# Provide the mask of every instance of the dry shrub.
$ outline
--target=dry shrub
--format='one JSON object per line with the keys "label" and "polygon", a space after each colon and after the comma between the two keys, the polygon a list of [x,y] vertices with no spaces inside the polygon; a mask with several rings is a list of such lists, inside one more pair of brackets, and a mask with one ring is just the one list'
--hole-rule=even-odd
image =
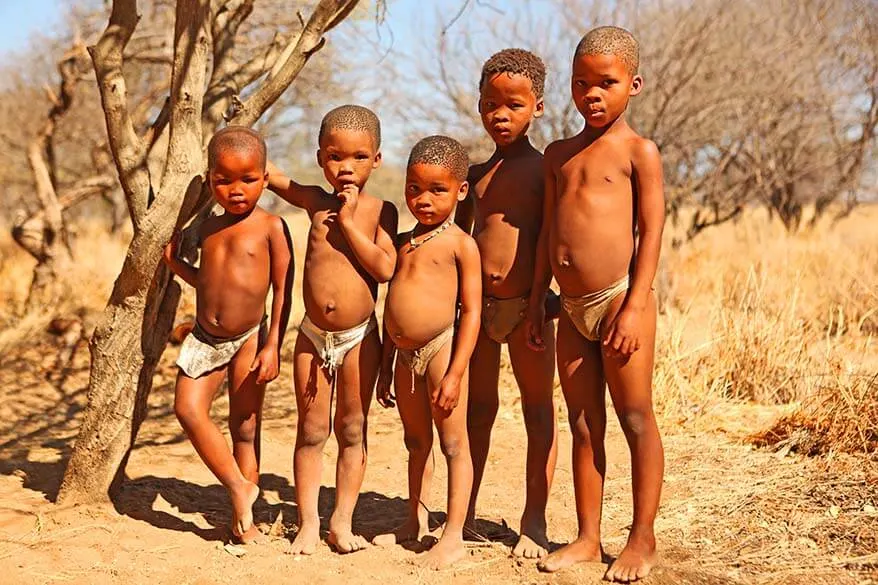
{"label": "dry shrub", "polygon": [[818,391],[808,396],[800,407],[793,412],[780,418],[767,430],[754,434],[750,439],[758,446],[789,450],[806,455],[819,455],[833,452],[862,453],[878,456],[878,374],[867,376],[838,372],[827,383],[820,385]]}
{"label": "dry shrub", "polygon": [[[877,370],[871,336],[878,314],[878,272],[878,248],[871,225],[878,209],[864,208],[836,226],[820,225],[812,231],[791,235],[759,211],[747,212],[739,222],[719,227],[678,250],[668,247],[663,268],[665,289],[659,326],[654,384],[657,409],[666,416],[686,420],[706,412],[718,412],[731,401],[782,404],[801,401],[817,407],[816,397],[831,395],[847,404],[856,394],[854,381]],[[844,377],[830,364],[846,364]],[[858,416],[865,418],[867,411],[860,409]],[[674,238],[673,227],[667,237]]]}

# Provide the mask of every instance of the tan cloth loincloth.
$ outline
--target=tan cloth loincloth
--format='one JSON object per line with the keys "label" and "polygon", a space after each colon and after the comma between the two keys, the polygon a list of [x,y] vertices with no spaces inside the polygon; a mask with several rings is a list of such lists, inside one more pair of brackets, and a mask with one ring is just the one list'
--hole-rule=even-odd
{"label": "tan cloth loincloth", "polygon": [[420,348],[416,349],[398,349],[399,358],[402,362],[414,375],[422,377],[425,376],[427,368],[432,360],[444,346],[452,340],[454,332],[454,325],[452,324]]}
{"label": "tan cloth loincloth", "polygon": [[597,341],[600,337],[600,329],[602,321],[606,314],[610,304],[617,296],[626,292],[629,285],[629,278],[627,274],[621,279],[604,289],[578,297],[569,297],[562,295],[562,306],[579,332],[587,339],[591,341]]}
{"label": "tan cloth loincloth", "polygon": [[300,330],[314,345],[322,361],[322,365],[332,377],[343,361],[347,353],[361,342],[371,331],[377,327],[377,320],[374,314],[361,324],[347,330],[339,331],[326,331],[315,325],[306,313],[300,326]]}
{"label": "tan cloth loincloth", "polygon": [[196,320],[194,328],[184,340],[176,363],[186,375],[192,378],[198,378],[206,373],[227,365],[249,338],[258,332],[260,336],[259,344],[262,345],[267,334],[267,317],[263,317],[260,324],[241,334],[230,338],[223,338],[212,335],[205,331]]}
{"label": "tan cloth loincloth", "polygon": [[501,299],[485,296],[482,305],[482,327],[487,336],[494,341],[501,344],[506,342],[508,337],[525,318],[530,296]]}

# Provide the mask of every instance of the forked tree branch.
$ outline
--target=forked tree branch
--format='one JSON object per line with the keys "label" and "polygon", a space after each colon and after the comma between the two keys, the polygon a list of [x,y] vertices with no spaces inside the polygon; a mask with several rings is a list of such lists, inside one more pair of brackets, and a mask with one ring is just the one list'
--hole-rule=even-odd
{"label": "forked tree branch", "polygon": [[96,44],[88,48],[94,65],[107,128],[108,139],[134,228],[137,231],[146,212],[151,186],[144,145],[136,133],[127,103],[127,89],[122,69],[123,63],[123,52],[135,29],[139,20],[136,0],[113,0],[108,26]]}
{"label": "forked tree branch", "polygon": [[264,113],[281,95],[296,77],[313,54],[320,49],[325,41],[323,35],[344,20],[357,5],[359,0],[320,0],[304,27],[301,34],[295,40],[292,51],[286,50],[281,55],[287,57],[282,66],[246,101],[232,118],[230,123],[252,126]]}

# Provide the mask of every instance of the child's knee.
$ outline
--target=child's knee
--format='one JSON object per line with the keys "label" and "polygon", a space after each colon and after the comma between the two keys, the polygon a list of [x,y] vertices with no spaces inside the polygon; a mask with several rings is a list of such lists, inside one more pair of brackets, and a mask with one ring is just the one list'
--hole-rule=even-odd
{"label": "child's knee", "polygon": [[654,415],[652,409],[648,407],[646,408],[628,408],[619,411],[618,415],[623,432],[628,436],[632,436],[639,437],[650,431],[654,426]]}
{"label": "child's knee", "polygon": [[463,453],[466,442],[465,434],[446,434],[440,438],[440,447],[443,454],[447,459],[452,459],[457,457]]}
{"label": "child's knee", "polygon": [[467,415],[467,426],[470,428],[482,428],[486,427],[491,428],[493,425],[499,410],[499,401],[497,397],[487,398],[475,398],[470,396]]}
{"label": "child's knee", "polygon": [[359,415],[351,415],[344,417],[337,417],[335,423],[335,432],[338,443],[342,446],[362,445],[364,438],[365,417]]}
{"label": "child's knee", "polygon": [[407,450],[411,456],[426,456],[432,448],[432,433],[425,435],[406,433],[404,436],[404,443]]}
{"label": "child's knee", "polygon": [[244,442],[251,443],[255,442],[257,431],[257,415],[254,413],[247,417],[230,418],[229,425],[232,438],[235,442]]}
{"label": "child's knee", "polygon": [[550,438],[553,436],[555,411],[551,403],[545,404],[540,403],[536,404],[523,403],[522,409],[525,426],[528,433],[544,435]]}
{"label": "child's knee", "polygon": [[580,445],[599,445],[603,443],[605,432],[605,417],[596,416],[594,417],[587,417],[584,413],[576,417],[570,417],[569,421],[573,442]]}
{"label": "child's knee", "polygon": [[326,442],[330,433],[328,422],[319,422],[300,418],[299,423],[297,442],[299,446],[312,447],[322,447]]}

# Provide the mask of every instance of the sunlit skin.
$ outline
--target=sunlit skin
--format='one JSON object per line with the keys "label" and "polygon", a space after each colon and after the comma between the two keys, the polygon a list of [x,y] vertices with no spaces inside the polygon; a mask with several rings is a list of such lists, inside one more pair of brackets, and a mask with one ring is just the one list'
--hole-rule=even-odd
{"label": "sunlit skin", "polygon": [[629,290],[615,298],[601,323],[601,340],[592,343],[581,336],[564,311],[560,317],[557,344],[558,368],[573,437],[573,474],[579,534],[574,541],[547,556],[539,565],[544,571],[555,571],[580,561],[601,561],[600,525],[605,463],[604,438],[606,424],[604,387],[606,383],[631,452],[634,516],[627,544],[605,574],[606,580],[629,582],[645,577],[656,562],[654,524],[659,503],[663,471],[663,451],[651,401],[656,311],[652,287],[659,256],[664,214],[661,159],[655,144],[630,129],[624,115],[629,99],[641,92],[643,82],[639,75],[632,75],[616,55],[584,55],[574,59],[571,84],[573,101],[587,123],[579,135],[551,144],[545,154],[545,192],[543,220],[528,319],[528,336],[535,349],[547,346],[539,324],[543,323],[543,296],[553,274],[565,295],[573,297],[604,289],[631,271]]}
{"label": "sunlit skin", "polygon": [[[333,190],[330,194],[319,187],[301,185],[290,179],[269,162],[269,188],[287,201],[307,211],[311,220],[303,279],[303,299],[307,314],[316,325],[326,331],[342,331],[355,327],[367,320],[374,311],[378,285],[391,279],[396,263],[394,241],[398,218],[395,206],[366,193],[366,184],[372,171],[380,167],[381,155],[370,133],[337,128],[327,132],[320,141],[316,159]],[[324,446],[332,429],[340,446],[336,469],[336,495],[335,508],[330,519],[327,541],[335,550],[345,553],[361,550],[369,544],[352,530],[352,518],[366,467],[366,420],[381,359],[381,343],[377,328],[346,355],[335,375],[336,405],[332,416],[332,383],[312,342],[301,332],[294,347],[294,379],[298,411],[294,472],[299,518],[299,531],[290,548],[292,554],[313,554],[320,540],[320,521],[318,505]]]}
{"label": "sunlit skin", "polygon": [[[383,545],[419,540],[427,533],[427,511],[422,504],[428,501],[433,462],[431,454],[434,423],[448,468],[447,520],[439,540],[420,562],[429,568],[442,569],[464,557],[463,532],[473,473],[466,427],[469,361],[478,335],[481,306],[481,283],[478,249],[472,238],[453,223],[432,239],[425,240],[451,217],[458,202],[466,196],[469,184],[456,178],[443,166],[419,163],[408,167],[405,192],[407,206],[418,221],[413,231],[400,235],[397,269],[389,288],[385,306],[385,332],[384,361],[377,387],[378,401],[387,408],[397,402],[408,450],[409,516],[406,522],[393,533],[377,536],[374,543]],[[430,362],[425,377],[413,377],[411,371],[400,359],[396,360],[395,378],[391,377],[390,369],[396,348],[412,349],[422,347],[454,323],[458,300],[460,305],[453,343],[447,343]],[[424,244],[412,247],[411,238]],[[391,390],[392,380],[395,388],[395,397]]]}
{"label": "sunlit skin", "polygon": [[[176,233],[164,251],[164,260],[175,273],[196,289],[197,321],[205,331],[218,337],[235,337],[258,325],[264,316],[266,297],[270,287],[274,293],[267,339],[260,347],[258,334],[251,336],[232,359],[227,368],[217,369],[198,378],[190,378],[181,371],[178,375],[175,394],[175,413],[203,461],[229,491],[233,509],[233,536],[247,543],[259,535],[252,521],[252,506],[258,495],[261,412],[266,382],[278,377],[279,352],[289,317],[293,271],[290,238],[282,219],[255,207],[268,179],[258,152],[229,150],[218,154],[215,166],[208,171],[209,187],[216,202],[225,210],[223,214],[209,218],[198,229],[202,248],[199,268],[193,267],[178,258],[180,235]],[[227,369],[229,378],[229,426],[234,449],[230,452],[224,436],[209,415],[209,408]]]}
{"label": "sunlit skin", "polygon": [[[486,79],[480,90],[479,110],[484,128],[497,147],[489,161],[470,167],[471,195],[459,206],[456,221],[466,232],[471,229],[480,251],[484,295],[502,299],[527,297],[531,291],[536,251],[543,211],[543,156],[530,143],[527,132],[533,119],[543,116],[543,101],[534,94],[532,83],[526,76],[502,72]],[[512,368],[522,397],[521,401],[528,441],[525,487],[526,494],[519,539],[512,551],[515,556],[533,558],[544,557],[548,549],[545,510],[555,467],[557,432],[553,406],[554,347],[536,352],[528,346],[525,325],[523,320],[507,338]],[[473,458],[474,481],[468,514],[470,525],[474,523],[477,496],[487,461],[492,428],[499,409],[498,390],[501,346],[481,330],[471,362],[471,387],[467,425]],[[542,332],[551,347],[554,337],[554,325],[549,319]]]}

